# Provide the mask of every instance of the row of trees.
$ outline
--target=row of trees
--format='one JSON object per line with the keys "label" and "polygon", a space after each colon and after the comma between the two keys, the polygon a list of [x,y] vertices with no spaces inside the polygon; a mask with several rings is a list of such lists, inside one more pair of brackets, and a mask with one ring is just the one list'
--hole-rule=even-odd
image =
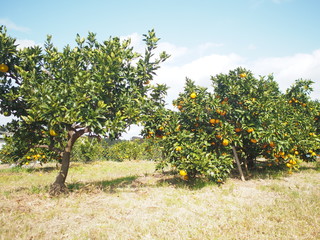
{"label": "row of trees", "polygon": [[234,167],[234,158],[238,157],[247,172],[255,166],[256,159],[261,157],[265,159],[268,165],[286,166],[290,173],[299,167],[301,161],[314,161],[320,148],[319,133],[320,105],[318,101],[310,99],[312,81],[299,79],[284,94],[280,91],[278,85],[274,80],[272,75],[265,77],[255,78],[251,72],[242,68],[238,68],[226,74],[219,74],[211,78],[213,89],[208,89],[198,86],[191,80],[187,78],[184,90],[173,103],[178,111],[169,110],[161,107],[152,112],[149,119],[145,123],[144,137],[157,139],[164,149],[164,153],[166,157],[162,163],[162,167],[170,164],[176,167],[184,178],[188,179],[198,176],[204,176],[214,181],[221,182],[226,178]]}
{"label": "row of trees", "polygon": [[[319,148],[320,103],[309,98],[312,82],[308,80],[299,80],[283,94],[271,75],[266,77],[255,78],[250,71],[240,68],[211,78],[213,89],[208,89],[195,85],[192,80],[187,79],[185,89],[173,103],[178,108],[174,111],[165,108],[164,97],[168,88],[164,85],[155,85],[150,84],[156,71],[169,56],[164,52],[157,57],[153,54],[159,40],[153,30],[144,35],[146,47],[144,54],[136,53],[130,45],[130,40],[121,41],[116,37],[98,43],[95,34],[89,33],[85,39],[77,35],[74,48],[68,45],[61,50],[54,46],[49,35],[43,48],[36,46],[18,50],[14,38],[8,36],[5,27],[0,26],[0,114],[13,115],[16,119],[6,126],[14,135],[8,139],[9,148],[5,156],[19,162],[29,156],[42,157],[49,154],[61,162],[61,169],[50,191],[54,194],[66,191],[65,181],[67,176],[72,150],[77,140],[86,135],[99,139],[103,138],[116,139],[130,124],[141,123],[144,127],[142,133],[146,138],[154,140],[163,150],[164,157],[158,166],[173,165],[186,179],[201,176],[220,182],[226,178],[234,166],[233,157],[238,156],[248,172],[260,155],[278,165],[285,164],[291,170],[298,168],[299,161],[314,159]],[[41,149],[42,154],[34,154]]]}

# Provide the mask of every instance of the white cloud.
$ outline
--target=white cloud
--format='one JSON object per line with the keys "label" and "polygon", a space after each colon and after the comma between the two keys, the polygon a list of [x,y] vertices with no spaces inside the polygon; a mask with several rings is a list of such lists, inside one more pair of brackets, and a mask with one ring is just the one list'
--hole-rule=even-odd
{"label": "white cloud", "polygon": [[9,29],[21,32],[27,32],[31,29],[25,27],[16,25],[15,23],[8,19],[0,19],[0,25],[3,25],[7,27],[7,29]]}
{"label": "white cloud", "polygon": [[179,47],[173,44],[166,42],[160,42],[158,46],[157,50],[155,54],[157,55],[161,52],[165,51],[166,53],[170,55],[170,58],[166,61],[167,63],[175,61],[180,57],[185,56],[187,53],[188,55],[188,49],[185,47]]}
{"label": "white cloud", "polygon": [[37,45],[33,40],[23,39],[17,39],[16,42],[17,45],[18,43],[18,47],[16,48],[21,49],[28,47],[31,47]]}
{"label": "white cloud", "polygon": [[214,54],[200,57],[194,59],[188,63],[181,65],[177,63],[171,63],[164,65],[157,71],[157,75],[155,79],[155,83],[166,83],[169,87],[167,101],[170,104],[178,95],[183,89],[186,77],[194,80],[197,85],[208,87],[211,85],[210,77],[220,73],[227,73],[231,70],[241,66],[250,70],[257,76],[261,75],[266,76],[273,73],[275,81],[277,81],[281,90],[284,91],[294,83],[298,79],[310,79],[316,83],[313,86],[314,90],[311,97],[319,99],[320,93],[320,86],[319,82],[320,74],[320,49],[308,54],[296,54],[291,56],[264,58],[250,61],[239,55],[234,53],[223,55]]}
{"label": "white cloud", "polygon": [[120,37],[120,40],[125,40],[130,39],[131,41],[131,45],[134,49],[136,52],[143,53],[145,48],[142,35],[141,35],[137,33],[132,33],[132,34]]}
{"label": "white cloud", "polygon": [[262,75],[267,75],[273,73],[276,80],[279,84],[280,89],[283,91],[286,89],[298,79],[310,79],[316,83],[313,86],[314,90],[311,96],[315,98],[319,99],[320,91],[319,81],[320,75],[320,49],[318,49],[309,54],[296,54],[291,56],[272,58],[268,58],[257,60],[247,65],[254,73]]}
{"label": "white cloud", "polygon": [[164,66],[158,70],[155,80],[156,83],[166,83],[169,87],[167,101],[170,104],[178,95],[183,89],[185,82],[186,77],[192,79],[196,84],[201,86],[208,87],[211,85],[210,77],[223,72],[227,72],[232,69],[244,64],[245,63],[245,59],[236,54],[222,55],[213,54],[207,56],[201,57],[189,63],[179,66],[169,64]]}

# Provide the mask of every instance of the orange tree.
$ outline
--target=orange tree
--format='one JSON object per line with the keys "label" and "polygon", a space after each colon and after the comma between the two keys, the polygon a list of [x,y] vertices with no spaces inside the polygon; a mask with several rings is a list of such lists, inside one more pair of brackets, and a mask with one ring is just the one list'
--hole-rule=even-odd
{"label": "orange tree", "polygon": [[310,94],[312,90],[311,86],[313,82],[309,80],[304,80],[300,79],[295,82],[295,84],[288,89],[285,95],[287,102],[290,106],[288,108],[290,112],[291,119],[285,123],[291,123],[291,126],[287,129],[294,134],[289,135],[289,140],[292,144],[291,153],[299,156],[303,160],[310,161],[315,160],[320,147],[319,141],[319,124],[318,119],[319,115],[319,103],[310,99]]}
{"label": "orange tree", "polygon": [[0,27],[0,59],[1,67],[0,78],[1,100],[0,99],[1,113],[11,113],[18,119],[8,126],[13,134],[11,142],[12,150],[11,156],[17,160],[29,154],[29,149],[43,148],[55,153],[61,160],[61,169],[51,189],[52,194],[66,191],[65,181],[68,173],[71,151],[77,139],[85,134],[98,137],[105,136],[116,139],[129,125],[138,121],[144,105],[150,106],[159,99],[150,97],[156,95],[161,99],[161,86],[153,86],[149,84],[161,62],[165,61],[168,56],[164,51],[157,59],[153,53],[159,39],[153,30],[144,35],[146,47],[144,56],[134,52],[129,40],[120,41],[117,37],[111,37],[101,43],[96,40],[96,35],[90,32],[86,38],[82,38],[77,34],[75,47],[66,46],[60,51],[53,44],[49,35],[43,49],[36,47],[27,48],[19,51],[16,49],[15,40],[7,35],[5,28]]}
{"label": "orange tree", "polygon": [[[231,146],[235,149],[243,164],[248,171],[255,166],[256,159],[261,156],[269,160],[269,165],[287,166],[290,170],[298,168],[299,160],[308,157],[314,157],[318,142],[314,120],[316,111],[310,105],[314,104],[307,95],[310,91],[311,81],[297,81],[295,85],[284,94],[280,92],[277,84],[273,79],[272,75],[265,77],[255,78],[251,72],[240,67],[226,74],[220,74],[211,78],[213,85],[213,92],[197,86],[191,80],[187,79],[185,89],[173,103],[179,111],[160,109],[153,113],[153,119],[147,123],[143,134],[149,138],[154,137],[161,142],[166,159],[160,165],[170,163],[178,169],[185,179],[198,175],[207,177],[219,182],[226,178],[233,167],[233,154]],[[293,94],[302,95],[305,103],[294,107],[288,99]],[[306,91],[299,92],[302,88]]]}
{"label": "orange tree", "polygon": [[226,114],[231,108],[227,105],[220,104],[220,100],[216,98],[204,88],[196,86],[191,80],[187,79],[185,89],[173,103],[180,111],[175,111],[163,109],[158,109],[152,113],[152,119],[146,122],[143,132],[145,137],[157,139],[163,150],[164,158],[158,167],[162,167],[169,163],[176,168],[185,180],[197,176],[202,175],[221,182],[227,177],[233,165],[231,152],[229,146],[233,138],[233,128],[224,118]]}

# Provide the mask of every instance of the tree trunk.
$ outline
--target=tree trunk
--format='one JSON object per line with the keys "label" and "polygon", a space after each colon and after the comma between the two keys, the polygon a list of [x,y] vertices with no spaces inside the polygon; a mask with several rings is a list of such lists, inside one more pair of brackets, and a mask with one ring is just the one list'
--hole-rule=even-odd
{"label": "tree trunk", "polygon": [[69,192],[65,184],[66,177],[67,177],[70,164],[70,159],[72,148],[75,142],[75,141],[82,135],[77,132],[73,130],[69,130],[68,135],[68,140],[65,148],[63,153],[62,154],[62,158],[61,167],[59,172],[54,183],[51,185],[50,190],[50,196],[54,196]]}
{"label": "tree trunk", "polygon": [[251,156],[248,156],[247,161],[247,163],[248,169],[252,170],[255,166],[255,158]]}

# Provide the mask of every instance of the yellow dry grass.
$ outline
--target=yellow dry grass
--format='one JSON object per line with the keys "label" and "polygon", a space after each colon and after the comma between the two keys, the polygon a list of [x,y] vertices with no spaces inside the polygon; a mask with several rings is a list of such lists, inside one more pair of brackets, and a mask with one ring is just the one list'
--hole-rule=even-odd
{"label": "yellow dry grass", "polygon": [[40,168],[35,171],[0,171],[0,239],[108,239],[248,239],[252,240],[275,239],[320,239],[320,171],[315,162],[307,165],[301,172],[276,178],[259,178],[243,182],[232,178],[222,185],[206,184],[190,187],[181,180],[161,173],[154,173],[154,163],[143,161],[137,162],[131,161],[122,163],[108,162],[97,162],[90,164],[73,164],[70,171],[68,186],[72,190],[69,195],[51,199],[46,191],[49,185],[54,179],[56,172],[53,168]]}

